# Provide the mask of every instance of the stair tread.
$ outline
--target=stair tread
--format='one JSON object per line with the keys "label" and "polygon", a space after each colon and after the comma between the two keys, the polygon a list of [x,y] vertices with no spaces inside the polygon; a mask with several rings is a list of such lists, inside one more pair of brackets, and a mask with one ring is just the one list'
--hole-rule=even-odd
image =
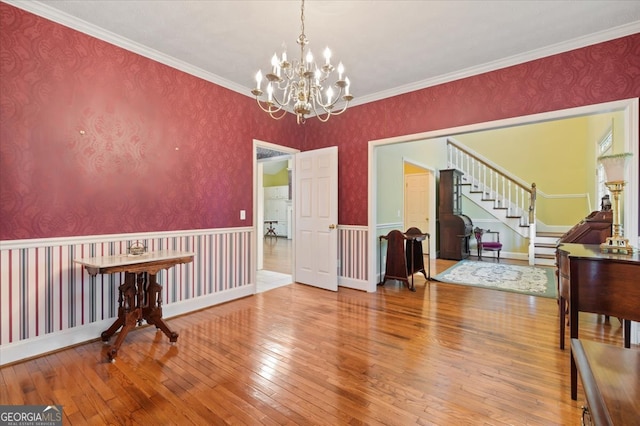
{"label": "stair tread", "polygon": [[537,253],[533,255],[535,258],[546,259],[556,259],[556,256],[552,254],[545,254]]}
{"label": "stair tread", "polygon": [[[529,234],[530,224],[522,222],[528,222],[525,218],[525,213],[517,213],[518,210],[505,199],[503,199],[492,191],[488,191],[486,185],[480,183],[473,179],[468,179],[467,175],[463,175],[460,184],[464,189],[464,194],[474,202],[488,211],[495,211],[494,215],[499,218],[505,225],[524,238],[528,238]],[[488,203],[492,203],[491,207]]]}
{"label": "stair tread", "polygon": [[538,236],[536,237],[549,237],[560,238],[565,233],[558,232],[542,231],[538,231],[536,235]]}

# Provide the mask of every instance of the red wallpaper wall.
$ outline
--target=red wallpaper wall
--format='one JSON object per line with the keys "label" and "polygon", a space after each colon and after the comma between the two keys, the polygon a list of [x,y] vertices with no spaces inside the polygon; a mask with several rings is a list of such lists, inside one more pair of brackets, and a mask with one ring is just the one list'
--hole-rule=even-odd
{"label": "red wallpaper wall", "polygon": [[[308,150],[333,145],[339,145],[340,225],[367,225],[367,142],[377,139],[635,97],[640,97],[640,34],[635,35],[356,107],[324,124],[312,119],[303,126],[297,126],[294,119],[272,120],[258,109],[254,100],[2,3],[0,7],[0,240],[242,226],[252,225],[252,138]],[[247,221],[239,221],[239,209],[247,210]]]}
{"label": "red wallpaper wall", "polygon": [[333,145],[339,145],[340,212],[339,224],[367,225],[367,142],[372,140],[478,123],[624,99],[640,97],[640,33],[630,36],[480,75],[444,84],[352,108],[343,115],[333,118],[325,124],[309,120],[306,125],[307,137],[302,149],[306,150]]}
{"label": "red wallpaper wall", "polygon": [[[0,218],[0,240],[243,226],[252,225],[252,138],[295,147],[304,135],[293,119],[274,123],[249,98],[0,2]],[[239,221],[241,208],[247,211],[247,220]]]}

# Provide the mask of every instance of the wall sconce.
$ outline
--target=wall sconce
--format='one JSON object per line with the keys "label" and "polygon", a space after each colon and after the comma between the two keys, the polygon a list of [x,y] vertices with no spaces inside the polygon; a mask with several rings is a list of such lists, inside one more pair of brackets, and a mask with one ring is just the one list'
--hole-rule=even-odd
{"label": "wall sconce", "polygon": [[604,167],[606,178],[605,184],[613,197],[613,235],[605,240],[600,246],[602,252],[607,252],[625,254],[632,254],[633,249],[629,244],[629,240],[623,237],[623,233],[622,226],[620,222],[620,214],[619,199],[626,183],[624,180],[624,173],[627,163],[632,158],[632,153],[625,153],[601,156],[597,159]]}

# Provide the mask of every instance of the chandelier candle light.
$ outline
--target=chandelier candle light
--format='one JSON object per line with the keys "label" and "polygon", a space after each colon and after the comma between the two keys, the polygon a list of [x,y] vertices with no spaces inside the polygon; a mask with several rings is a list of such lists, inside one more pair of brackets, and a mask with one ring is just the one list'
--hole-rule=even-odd
{"label": "chandelier candle light", "polygon": [[[332,84],[328,81],[334,78],[336,69],[331,63],[331,50],[327,47],[324,52],[324,64],[318,67],[310,50],[305,53],[305,47],[308,43],[305,33],[304,20],[304,0],[302,0],[301,11],[301,33],[296,41],[300,48],[300,59],[289,62],[285,50],[279,59],[275,53],[271,61],[271,70],[264,76],[267,80],[266,91],[266,99],[264,99],[261,87],[263,75],[259,70],[256,75],[256,86],[251,92],[255,97],[261,109],[277,120],[285,116],[287,112],[287,108],[291,108],[296,115],[298,124],[304,123],[307,116],[313,112],[320,121],[325,122],[333,115],[342,114],[347,108],[349,103],[353,98],[350,92],[350,80],[344,76],[344,67],[341,61],[337,68],[337,80]],[[334,111],[334,107],[341,99],[345,103],[339,111]],[[339,93],[334,93],[333,85]],[[322,87],[327,83],[327,88]]]}
{"label": "chandelier candle light", "polygon": [[625,185],[624,176],[624,172],[626,164],[632,156],[632,153],[623,153],[619,154],[607,155],[598,158],[605,170],[606,180],[605,184],[611,193],[613,200],[613,233],[612,237],[608,237],[600,246],[602,252],[607,252],[625,254],[632,254],[634,248],[629,245],[629,240],[623,237],[622,226],[620,222],[620,214],[619,199]]}

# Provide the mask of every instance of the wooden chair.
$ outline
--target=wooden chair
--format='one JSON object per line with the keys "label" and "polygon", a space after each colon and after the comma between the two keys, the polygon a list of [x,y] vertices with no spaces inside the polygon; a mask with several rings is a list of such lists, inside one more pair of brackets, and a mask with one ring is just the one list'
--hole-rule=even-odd
{"label": "wooden chair", "polygon": [[[498,231],[484,230],[478,227],[477,226],[474,230],[475,237],[477,241],[478,258],[482,261],[482,251],[490,251],[497,252],[497,260],[499,263],[500,257],[500,253],[502,248],[502,244],[500,241],[500,235]],[[492,239],[488,241],[485,237],[486,236]]]}
{"label": "wooden chair", "polygon": [[[392,230],[385,236],[380,236],[380,269],[382,266],[382,240],[387,240],[387,254],[385,272],[381,282],[377,284],[381,286],[388,280],[395,280],[404,282],[411,291],[415,291],[414,280],[413,274],[417,272],[422,272],[426,279],[430,281],[430,263],[429,266],[429,273],[425,272],[422,241],[426,239],[428,245],[430,237],[428,233],[422,233],[419,229],[414,227],[409,229],[406,233],[396,230]],[[380,274],[382,277],[382,270]]]}
{"label": "wooden chair", "polygon": [[405,243],[406,239],[403,233],[398,230],[392,230],[385,236],[380,236],[380,240],[387,239],[387,257],[384,277],[378,285],[383,285],[388,280],[397,280],[406,283],[407,287],[411,288],[405,253]]}
{"label": "wooden chair", "polygon": [[[427,266],[429,270],[429,274],[425,271],[423,246],[422,242],[427,241],[427,248],[430,243],[430,235],[427,233],[423,233],[418,227],[411,227],[406,231],[404,235],[406,239],[406,263],[410,276],[417,272],[421,272],[427,280],[430,280],[430,253],[427,251]],[[413,277],[412,279],[412,289],[413,287]]]}

